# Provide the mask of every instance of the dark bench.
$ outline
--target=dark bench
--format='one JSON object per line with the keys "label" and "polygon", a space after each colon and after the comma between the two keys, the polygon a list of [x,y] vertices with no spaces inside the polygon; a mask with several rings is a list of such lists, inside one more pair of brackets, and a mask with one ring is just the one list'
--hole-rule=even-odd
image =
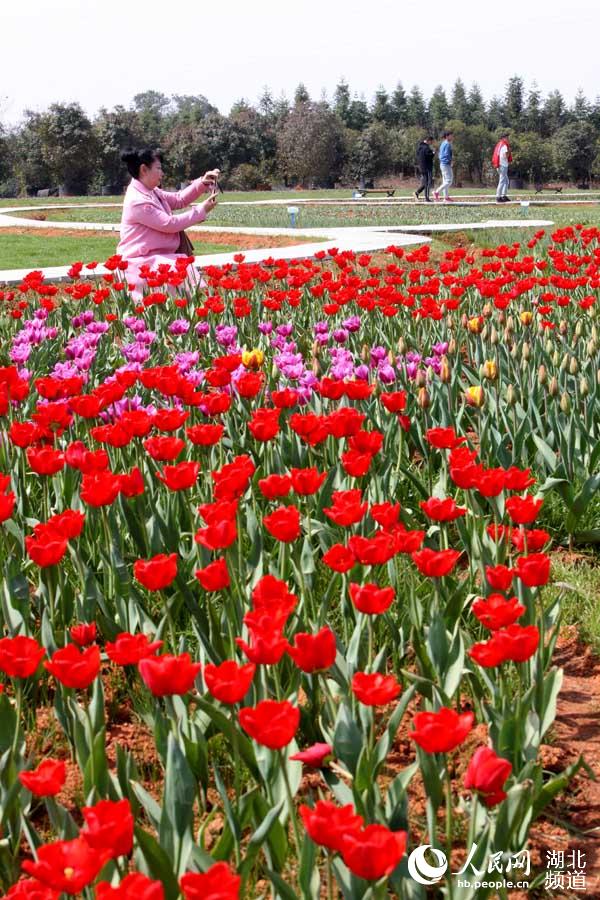
{"label": "dark bench", "polygon": [[395,189],[391,188],[383,188],[379,189],[367,188],[356,188],[354,191],[364,197],[367,194],[385,194],[389,197],[393,197],[395,193]]}
{"label": "dark bench", "polygon": [[544,191],[551,191],[555,193],[562,193],[562,186],[554,186],[539,184],[535,184],[535,193],[538,194],[542,193]]}

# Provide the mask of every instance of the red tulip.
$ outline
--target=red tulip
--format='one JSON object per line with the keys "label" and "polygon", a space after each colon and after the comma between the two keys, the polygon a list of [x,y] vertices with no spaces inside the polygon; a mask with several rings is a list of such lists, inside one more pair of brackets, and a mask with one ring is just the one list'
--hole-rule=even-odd
{"label": "red tulip", "polygon": [[450,549],[437,551],[427,548],[410,554],[420,573],[428,577],[443,577],[449,574],[454,568],[462,552]]}
{"label": "red tulip", "polygon": [[0,523],[5,521],[11,517],[13,513],[16,501],[16,498],[14,492],[0,493]]}
{"label": "red tulip", "polygon": [[7,900],[59,900],[60,893],[44,885],[36,879],[32,878],[30,879],[22,878],[8,890],[5,896]]}
{"label": "red tulip", "polygon": [[519,529],[512,529],[510,540],[513,545],[519,553],[535,553],[542,550],[550,541],[550,535],[547,531],[540,529],[528,529],[521,528]]}
{"label": "red tulip", "polygon": [[368,502],[362,502],[362,491],[358,489],[333,492],[332,497],[333,505],[328,508],[324,508],[323,512],[336,524],[343,527],[347,527],[357,523],[362,520],[368,509]]}
{"label": "red tulip", "polygon": [[143,494],[145,489],[143,477],[140,470],[137,466],[132,468],[130,472],[118,476],[119,480],[119,491],[124,497],[129,498]]}
{"label": "red tulip", "polygon": [[258,481],[258,485],[261,492],[268,500],[277,499],[288,495],[292,488],[292,481],[289,475],[272,474]]}
{"label": "red tulip", "polygon": [[292,468],[290,474],[292,487],[295,493],[302,496],[312,495],[319,489],[327,477],[327,473],[319,471],[314,467],[302,469]]}
{"label": "red tulip", "polygon": [[261,408],[253,411],[252,418],[248,425],[248,429],[255,439],[262,442],[266,442],[274,438],[279,432],[279,421],[281,413],[279,409],[271,409]]}
{"label": "red tulip", "polygon": [[372,505],[369,510],[371,518],[383,528],[387,530],[392,528],[397,525],[400,512],[400,503],[391,504],[388,500],[386,502]]}
{"label": "red tulip", "polygon": [[80,834],[96,852],[106,852],[112,858],[127,855],[133,850],[134,820],[129,800],[123,799],[118,801],[102,800],[90,807],[83,807],[82,812],[85,824]]}
{"label": "red tulip", "polygon": [[341,454],[341,461],[344,471],[351,477],[357,478],[364,477],[370,468],[373,457],[371,453],[362,453],[356,450],[349,450]]}
{"label": "red tulip", "polygon": [[84,647],[94,643],[96,639],[97,631],[96,622],[90,623],[80,623],[75,625],[70,628],[70,635],[72,640],[80,647]]}
{"label": "red tulip", "polygon": [[62,452],[46,446],[35,448],[30,446],[26,452],[28,462],[32,470],[37,474],[47,476],[53,476],[63,468],[65,464],[65,458]]}
{"label": "red tulip", "polygon": [[380,588],[377,584],[369,583],[362,585],[350,582],[349,589],[351,599],[356,609],[363,613],[371,615],[376,615],[384,613],[391,605],[395,598],[395,591],[393,587],[386,587]]}
{"label": "red tulip", "polygon": [[323,671],[331,667],[335,661],[336,655],[336,647],[335,634],[326,625],[315,634],[301,633],[296,633],[293,646],[288,646],[287,653],[301,670],[307,673],[312,673],[318,671]]}
{"label": "red tulip", "polygon": [[157,591],[162,590],[172,584],[177,576],[177,553],[170,554],[159,554],[148,560],[139,559],[134,564],[133,570],[135,579],[148,590],[153,591]]}
{"label": "red tulip", "polygon": [[474,720],[474,715],[471,711],[460,714],[449,708],[443,707],[436,712],[421,712],[416,714],[414,720],[414,729],[409,736],[424,750],[429,753],[447,753],[454,749],[462,743],[473,726]]}
{"label": "red tulip", "polygon": [[342,855],[344,862],[351,872],[361,878],[375,881],[392,873],[405,853],[406,848],[407,834],[403,831],[391,831],[385,825],[372,824],[360,831],[348,834],[344,837],[342,847]]}
{"label": "red tulip", "polygon": [[454,499],[450,498],[441,499],[432,497],[425,501],[421,501],[419,505],[425,514],[434,521],[439,522],[444,522],[453,521],[465,515],[468,509],[462,507],[458,507]]}
{"label": "red tulip", "polygon": [[454,449],[466,442],[466,438],[459,438],[452,427],[440,427],[428,429],[425,436],[428,442],[434,447],[438,449]]}
{"label": "red tulip", "polygon": [[35,770],[23,771],[19,773],[19,780],[24,787],[37,797],[54,796],[60,792],[64,785],[66,778],[66,771],[65,762],[51,759],[44,759]]}
{"label": "red tulip", "polygon": [[225,559],[221,558],[215,560],[211,563],[202,569],[196,570],[195,576],[205,590],[211,592],[220,591],[226,589],[230,584],[230,578]]}
{"label": "red tulip", "polygon": [[465,788],[476,792],[480,794],[486,806],[491,807],[501,802],[507,795],[503,788],[506,781],[512,771],[512,766],[509,761],[497,755],[494,750],[488,747],[479,747],[470,760],[465,776],[464,783]]}
{"label": "red tulip", "polygon": [[220,424],[202,424],[186,428],[186,435],[193,444],[201,446],[211,446],[217,443],[222,437],[224,430],[224,426]]}
{"label": "red tulip", "polygon": [[298,510],[294,505],[288,506],[280,506],[272,513],[263,518],[263,522],[267,530],[276,540],[286,543],[292,542],[300,536],[300,515]]}
{"label": "red tulip", "polygon": [[59,534],[53,539],[47,532],[43,532],[43,537],[29,536],[25,536],[25,544],[27,553],[34,563],[40,567],[45,568],[57,564],[64,556],[67,550],[68,540]]}
{"label": "red tulip", "polygon": [[245,707],[239,711],[239,720],[242,727],[256,742],[274,750],[283,748],[291,742],[298,728],[300,720],[300,710],[287,701],[264,700],[259,702],[255,707]]}
{"label": "red tulip", "polygon": [[185,873],[180,880],[181,889],[185,900],[238,900],[240,893],[241,877],[235,874],[225,862],[217,862],[209,868],[206,873]]}
{"label": "red tulip", "polygon": [[59,840],[39,847],[37,851],[37,861],[25,860],[22,865],[23,870],[51,889],[73,895],[78,894],[95,880],[100,871],[108,860],[108,854],[92,849],[82,836],[70,841]]}
{"label": "red tulip", "polygon": [[35,639],[24,636],[18,636],[13,638],[6,637],[0,639],[0,671],[4,672],[9,678],[27,678],[35,674],[44,655],[45,651]]}
{"label": "red tulip", "polygon": [[95,507],[111,505],[119,494],[122,476],[117,475],[109,471],[100,471],[86,474],[83,475],[80,491],[80,497],[88,505]]}
{"label": "red tulip", "polygon": [[151,879],[147,876],[137,872],[133,872],[125,876],[117,887],[112,887],[109,882],[99,882],[96,888],[96,900],[164,900],[164,888],[160,881]]}
{"label": "red tulip", "polygon": [[353,554],[348,548],[341,544],[335,544],[321,557],[324,564],[334,571],[342,573],[350,571],[355,566],[355,559]]}
{"label": "red tulip", "polygon": [[219,665],[206,664],[203,673],[204,680],[211,695],[221,703],[232,704],[240,702],[248,692],[257,667],[251,662],[244,665],[238,665],[234,660],[227,660]]}
{"label": "red tulip", "polygon": [[534,553],[527,556],[518,557],[516,562],[515,573],[518,578],[528,587],[538,587],[546,585],[549,579],[550,571],[550,559],[545,553]]}
{"label": "red tulip", "polygon": [[156,477],[160,480],[172,491],[179,491],[188,489],[192,487],[196,484],[200,470],[200,465],[198,462],[184,461],[172,466],[165,466],[162,472],[156,473]]}
{"label": "red tulip", "polygon": [[173,432],[182,426],[189,417],[189,412],[185,410],[173,408],[163,408],[156,411],[152,420],[153,426],[159,430],[165,432]]}
{"label": "red tulip", "polygon": [[353,676],[351,686],[354,694],[363,705],[370,706],[386,705],[396,699],[401,694],[401,686],[393,674],[387,676],[377,672],[373,673],[358,672]]}
{"label": "red tulip", "polygon": [[235,519],[221,519],[223,520],[211,522],[208,528],[198,530],[194,537],[195,542],[200,544],[210,550],[220,550],[225,549],[233,544],[237,538],[237,529]]}
{"label": "red tulip", "polygon": [[519,525],[530,524],[536,519],[543,505],[543,499],[537,500],[529,494],[525,497],[511,497],[506,500],[505,507],[508,514],[512,521]]}
{"label": "red tulip", "polygon": [[474,602],[472,608],[474,614],[485,627],[494,631],[514,623],[525,611],[525,606],[520,604],[517,597],[513,597],[508,600],[501,594],[494,593],[485,598],[477,598]]}
{"label": "red tulip", "polygon": [[143,446],[152,458],[157,461],[173,461],[183,450],[185,446],[185,442],[180,438],[175,437],[158,436],[145,439]]}
{"label": "red tulip", "polygon": [[114,643],[106,642],[106,651],[109,659],[118,665],[122,666],[129,665],[137,665],[141,660],[156,654],[157,650],[163,646],[163,641],[150,642],[150,640],[146,634],[137,634],[135,635],[125,632],[118,635]]}
{"label": "red tulip", "polygon": [[160,656],[151,656],[141,659],[138,665],[141,677],[154,696],[183,695],[192,690],[197,675],[201,668],[201,663],[192,663],[189,653],[184,653],[178,656],[167,654]]}
{"label": "red tulip", "polygon": [[333,851],[341,852],[343,845],[344,837],[349,834],[357,833],[363,825],[364,821],[351,804],[341,807],[329,801],[319,800],[313,808],[303,805],[299,806],[299,812],[302,818],[307,833],[314,842]]}
{"label": "red tulip", "polygon": [[508,591],[512,585],[513,577],[513,571],[506,566],[502,565],[498,565],[494,567],[488,566],[485,569],[487,581],[491,588],[497,591]]}
{"label": "red tulip", "polygon": [[494,667],[508,661],[523,662],[529,659],[537,650],[539,643],[539,629],[536,625],[524,626],[513,624],[494,632],[488,641],[473,645],[468,652],[472,659],[483,667]]}
{"label": "red tulip", "polygon": [[100,672],[100,651],[97,645],[93,645],[81,651],[75,644],[69,644],[54,653],[50,660],[45,662],[46,669],[62,684],[67,688],[84,689],[90,686]]}

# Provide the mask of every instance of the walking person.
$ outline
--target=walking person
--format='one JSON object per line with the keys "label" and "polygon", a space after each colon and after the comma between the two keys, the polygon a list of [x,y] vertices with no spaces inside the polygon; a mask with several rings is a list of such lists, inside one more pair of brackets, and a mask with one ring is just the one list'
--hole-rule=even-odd
{"label": "walking person", "polygon": [[434,191],[434,196],[437,201],[442,193],[445,202],[451,201],[449,194],[449,189],[453,182],[453,171],[452,167],[453,155],[453,149],[452,145],[453,139],[453,133],[449,131],[443,132],[443,140],[439,149],[439,159],[442,178],[442,182],[439,188]]}
{"label": "walking person", "polygon": [[415,192],[415,197],[417,201],[424,190],[426,202],[432,202],[430,196],[430,192],[433,182],[433,167],[434,151],[431,145],[433,138],[432,136],[426,136],[419,144],[417,150],[417,163],[421,176],[421,183],[419,187]]}
{"label": "walking person", "polygon": [[509,177],[508,175],[509,165],[512,161],[512,155],[508,139],[509,133],[505,132],[501,136],[494,149],[492,159],[492,165],[498,172],[499,178],[496,195],[496,202],[501,203],[511,201],[507,194],[509,183]]}

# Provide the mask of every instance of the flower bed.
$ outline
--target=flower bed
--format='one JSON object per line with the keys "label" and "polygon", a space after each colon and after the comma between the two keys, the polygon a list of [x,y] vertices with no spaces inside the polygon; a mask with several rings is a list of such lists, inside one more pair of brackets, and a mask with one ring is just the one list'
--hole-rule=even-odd
{"label": "flower bed", "polygon": [[[551,579],[551,544],[589,539],[600,482],[599,347],[595,322],[600,274],[599,231],[581,228],[560,229],[539,253],[540,232],[525,246],[501,246],[473,255],[458,247],[433,264],[428,246],[409,252],[391,246],[380,266],[368,256],[331,251],[300,263],[277,261],[206,269],[206,284],[191,295],[184,290],[183,270],[149,273],[145,297],[128,295],[126,265],[113,256],[102,286],[78,280],[83,264],[72,266],[73,283],[60,290],[32,272],[17,290],[0,294],[5,364],[0,370],[0,509],[3,569],[0,718],[1,883],[11,896],[186,897],[342,897],[422,896],[426,885],[444,885],[449,896],[496,896],[498,887],[460,886],[452,851],[466,850],[473,885],[491,875],[535,887],[545,876],[528,870],[528,833],[582,765],[580,758],[555,775],[545,771],[539,751],[555,717],[562,672],[552,662],[560,621],[560,596],[547,602],[543,588]],[[149,780],[130,740],[106,743],[122,710],[142,722],[157,778]],[[56,752],[42,756],[36,725],[52,706],[57,724]],[[65,798],[65,778],[75,766],[78,798]],[[420,816],[409,804],[419,783]],[[402,741],[402,766],[390,765]]]}

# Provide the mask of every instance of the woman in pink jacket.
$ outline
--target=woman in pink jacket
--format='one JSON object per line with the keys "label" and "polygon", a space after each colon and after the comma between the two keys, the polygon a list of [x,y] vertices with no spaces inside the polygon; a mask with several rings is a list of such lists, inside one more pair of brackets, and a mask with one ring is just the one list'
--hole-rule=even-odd
{"label": "woman in pink jacket", "polygon": [[[177,258],[188,255],[182,244],[182,233],[185,228],[203,221],[216,204],[214,192],[202,203],[179,215],[174,215],[174,211],[187,207],[202,194],[215,188],[220,173],[218,169],[207,172],[182,191],[170,192],[159,189],[163,175],[161,154],[157,151],[146,149],[140,151],[130,150],[123,152],[122,157],[132,178],[125,194],[120,233],[121,239],[116,251],[129,263],[126,275],[128,283],[135,285],[135,292],[140,295],[145,283],[140,276],[140,268],[155,270],[162,264],[174,265]],[[195,284],[198,280],[197,271],[190,264],[187,277]]]}

